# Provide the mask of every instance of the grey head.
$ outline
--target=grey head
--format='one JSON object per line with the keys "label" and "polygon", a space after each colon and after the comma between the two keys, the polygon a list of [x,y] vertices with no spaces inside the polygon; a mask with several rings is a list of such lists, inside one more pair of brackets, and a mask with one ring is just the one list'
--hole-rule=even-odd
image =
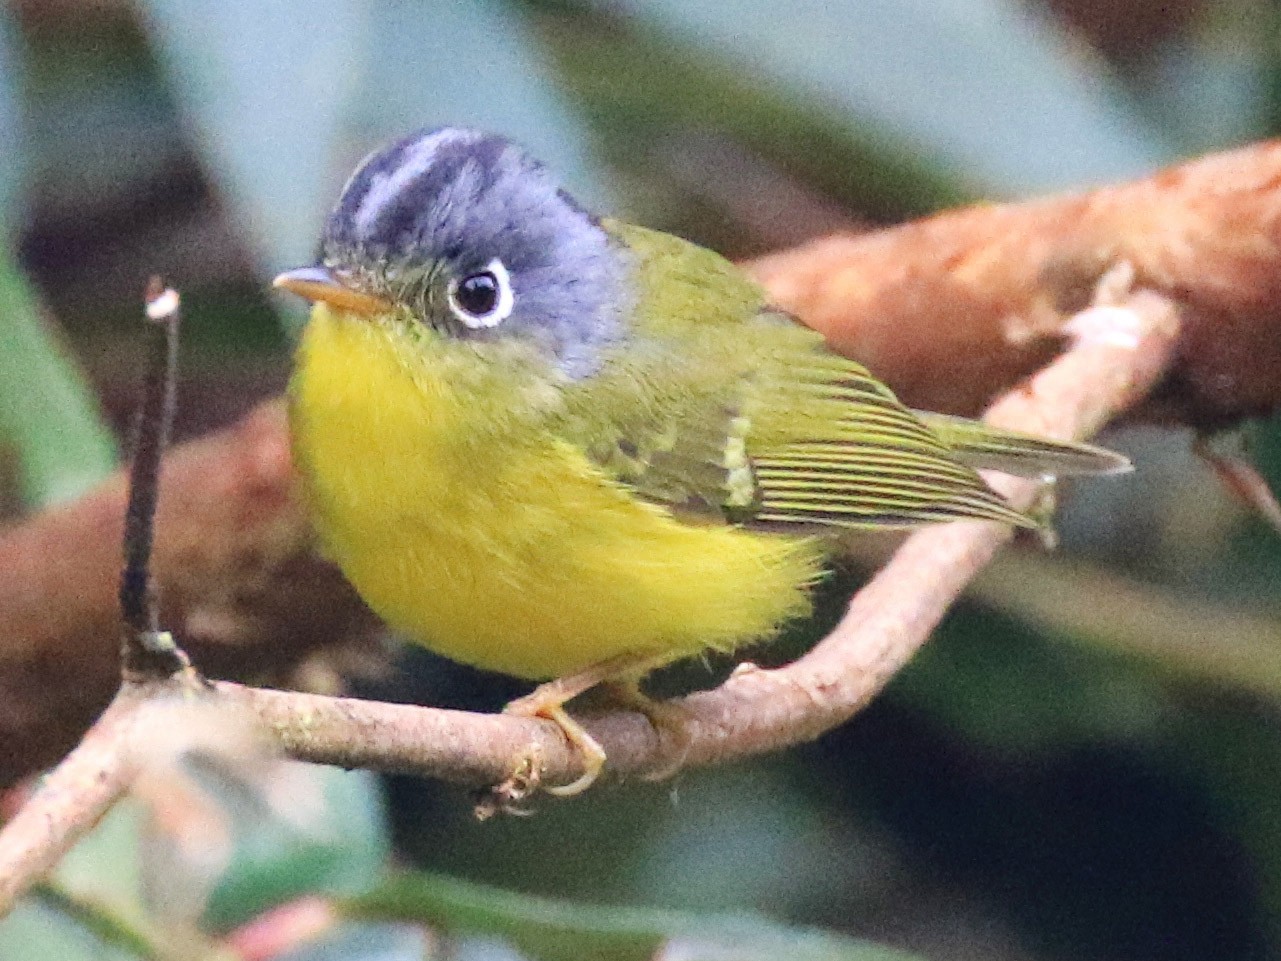
{"label": "grey head", "polygon": [[566,376],[576,379],[595,373],[612,343],[620,339],[630,303],[628,252],[563,190],[543,165],[506,138],[467,129],[444,128],[418,132],[370,154],[351,176],[325,226],[321,244],[324,265],[347,276],[351,284],[407,308],[414,319],[447,336],[482,342],[518,336],[543,351]]}

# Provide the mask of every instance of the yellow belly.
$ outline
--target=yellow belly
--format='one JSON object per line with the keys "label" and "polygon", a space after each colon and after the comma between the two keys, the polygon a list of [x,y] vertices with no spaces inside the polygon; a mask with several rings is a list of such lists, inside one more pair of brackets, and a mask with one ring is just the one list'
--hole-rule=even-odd
{"label": "yellow belly", "polygon": [[724,650],[772,633],[781,623],[808,611],[807,587],[817,575],[821,556],[809,539],[757,534],[726,526],[691,526],[634,497],[599,474],[580,452],[552,437],[503,440],[501,430],[487,438],[477,426],[502,415],[499,405],[521,400],[459,388],[476,374],[464,365],[479,363],[455,342],[431,340],[410,346],[378,327],[317,309],[303,339],[291,395],[295,453],[325,546],[369,605],[396,630],[455,660],[528,678],[556,677],[624,653],[675,660],[710,648]]}

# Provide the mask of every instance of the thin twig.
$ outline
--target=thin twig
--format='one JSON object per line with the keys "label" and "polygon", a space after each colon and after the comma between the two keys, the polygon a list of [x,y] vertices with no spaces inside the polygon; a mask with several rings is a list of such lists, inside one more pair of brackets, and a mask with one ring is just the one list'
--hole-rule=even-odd
{"label": "thin twig", "polygon": [[123,540],[124,562],[119,591],[121,613],[126,628],[122,642],[122,665],[126,678],[161,678],[191,667],[189,661],[167,633],[160,630],[150,571],[162,457],[167,446],[175,413],[180,313],[179,295],[153,276],[145,296],[145,316],[150,323],[143,394],[137,417],[134,457],[129,476],[129,492]]}
{"label": "thin twig", "polygon": [[1213,445],[1214,436],[1209,433],[1200,433],[1193,441],[1193,453],[1213,470],[1222,488],[1241,504],[1255,513],[1275,530],[1281,533],[1281,506],[1274,491],[1255,465],[1249,462],[1243,452],[1232,453],[1216,450]]}
{"label": "thin twig", "polygon": [[[176,629],[193,659],[221,677],[281,677],[316,650],[367,642],[379,628],[334,566],[316,556],[302,506],[293,493],[284,404],[274,400],[261,406],[234,426],[171,450],[164,459],[152,568],[153,590],[163,603],[166,626]],[[0,533],[0,704],[0,785],[11,785],[65,757],[111,701],[120,682],[120,558],[128,479],[122,472],[78,502],[38,514]]]}
{"label": "thin twig", "polygon": [[50,773],[17,813],[0,831],[0,917],[4,916],[22,893],[51,870],[71,847],[95,825],[128,788],[138,772],[138,759],[130,743],[147,702],[147,688],[130,685],[123,689],[74,750]]}
{"label": "thin twig", "polygon": [[177,691],[203,690],[185,654],[160,627],[150,587],[150,568],[161,459],[167,444],[175,410],[179,307],[178,295],[154,277],[147,290],[145,312],[151,331],[142,402],[139,409],[135,455],[131,470],[123,542],[124,566],[118,591],[124,627],[121,654],[122,684],[115,698],[73,751],[53,771],[0,832],[0,917],[9,911],[17,897],[55,865],[62,855],[101,818],[132,783],[140,768],[135,739],[147,711]]}
{"label": "thin twig", "polygon": [[70,848],[93,827],[128,790],[149,758],[155,758],[156,747],[173,728],[173,707],[176,702],[193,703],[206,698],[209,689],[192,672],[182,671],[161,680],[125,681],[114,700],[73,751],[48,774],[15,815],[0,831],[0,918],[7,914],[18,897],[47,874]]}

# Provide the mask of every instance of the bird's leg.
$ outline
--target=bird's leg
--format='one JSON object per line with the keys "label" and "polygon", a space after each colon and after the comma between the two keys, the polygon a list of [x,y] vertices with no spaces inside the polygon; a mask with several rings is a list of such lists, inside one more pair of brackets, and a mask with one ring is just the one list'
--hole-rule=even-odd
{"label": "bird's leg", "polygon": [[559,678],[541,685],[528,695],[514,700],[504,707],[504,713],[520,716],[545,718],[556,723],[566,737],[581,753],[585,770],[582,776],[567,784],[543,788],[549,793],[558,796],[574,796],[587,789],[598,778],[606,758],[605,752],[598,743],[564,708],[565,703],[597,685],[631,673],[644,673],[653,660],[653,656],[624,655],[601,662],[575,674]]}
{"label": "bird's leg", "polygon": [[621,705],[644,715],[658,734],[661,746],[666,736],[670,738],[672,746],[658,764],[644,773],[644,779],[648,781],[664,781],[678,772],[683,765],[689,752],[691,741],[689,730],[689,721],[692,715],[688,709],[672,701],[663,701],[652,698],[641,690],[639,676],[627,679],[605,681],[610,697]]}

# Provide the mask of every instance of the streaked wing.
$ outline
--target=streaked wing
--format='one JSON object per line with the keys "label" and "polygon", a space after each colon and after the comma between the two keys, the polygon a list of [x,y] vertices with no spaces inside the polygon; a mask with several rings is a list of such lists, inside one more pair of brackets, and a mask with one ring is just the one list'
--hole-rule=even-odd
{"label": "streaked wing", "polygon": [[966,518],[994,520],[1032,527],[1035,523],[1013,509],[969,467],[957,461],[950,448],[859,364],[818,351],[795,357],[775,371],[776,384],[762,384],[763,408],[759,414],[760,428],[749,448],[759,493],[759,508],[752,520],[764,524],[825,524],[846,527],[896,527]]}
{"label": "streaked wing", "polygon": [[982,518],[1029,526],[1034,523],[1008,506],[949,446],[862,367],[827,350],[820,335],[765,304],[761,288],[718,255],[667,235],[612,222],[606,226],[634,255],[639,304],[628,351],[616,357],[608,374],[570,393],[571,415],[562,429],[610,475],[640,497],[694,520],[743,523],[773,529],[783,526],[896,527],[941,520]]}
{"label": "streaked wing", "polygon": [[1061,476],[1118,473],[1132,470],[1129,459],[1110,450],[1084,443],[1059,441],[995,429],[979,421],[929,412],[915,411],[916,415],[964,462],[976,468],[997,470],[1017,476],[1034,478],[1045,475]]}
{"label": "streaked wing", "polygon": [[609,474],[645,500],[663,506],[688,521],[725,523],[750,519],[758,504],[756,482],[746,455],[746,434],[750,425],[733,405],[711,402],[698,411],[686,410],[660,421],[644,420],[618,424],[619,431],[586,447],[588,455]]}
{"label": "streaked wing", "polygon": [[897,527],[965,518],[981,518],[1028,526],[1034,523],[1008,506],[924,424],[861,366],[825,351],[814,333],[795,328],[795,335],[776,336],[763,360],[724,382],[722,389],[682,393],[679,403],[645,407],[646,415],[614,417],[611,432],[582,445],[598,465],[645,500],[661,505],[689,521],[738,523],[772,529],[782,526]]}

